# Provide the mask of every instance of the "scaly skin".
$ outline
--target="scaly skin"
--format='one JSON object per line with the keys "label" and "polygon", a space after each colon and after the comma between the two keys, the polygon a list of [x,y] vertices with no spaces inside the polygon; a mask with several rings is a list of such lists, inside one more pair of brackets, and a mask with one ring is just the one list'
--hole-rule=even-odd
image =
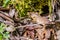
{"label": "scaly skin", "polygon": [[41,25],[50,24],[52,23],[46,18],[41,16],[36,12],[30,12],[30,14],[29,12],[30,16],[33,20],[35,22],[38,24],[43,24]]}

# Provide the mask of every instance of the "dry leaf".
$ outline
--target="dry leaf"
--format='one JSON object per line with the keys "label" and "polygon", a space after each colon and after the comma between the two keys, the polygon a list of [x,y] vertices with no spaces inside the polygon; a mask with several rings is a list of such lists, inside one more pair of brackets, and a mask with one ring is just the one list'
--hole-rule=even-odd
{"label": "dry leaf", "polygon": [[55,33],[58,35],[60,35],[60,30],[59,30]]}
{"label": "dry leaf", "polygon": [[50,34],[51,36],[50,31],[49,29],[47,30],[46,30],[45,34],[45,38],[50,38]]}
{"label": "dry leaf", "polygon": [[14,26],[10,25],[5,29],[9,32],[11,32],[15,31],[15,30]]}
{"label": "dry leaf", "polygon": [[12,19],[15,13],[15,9],[12,9],[9,11],[9,15]]}
{"label": "dry leaf", "polygon": [[5,21],[1,16],[0,18],[0,22],[4,22]]}
{"label": "dry leaf", "polygon": [[41,40],[43,40],[43,34],[42,36],[43,30],[39,29],[36,29],[38,35],[38,39]]}
{"label": "dry leaf", "polygon": [[11,22],[6,20],[6,21],[3,22],[7,25],[13,25],[15,24]]}

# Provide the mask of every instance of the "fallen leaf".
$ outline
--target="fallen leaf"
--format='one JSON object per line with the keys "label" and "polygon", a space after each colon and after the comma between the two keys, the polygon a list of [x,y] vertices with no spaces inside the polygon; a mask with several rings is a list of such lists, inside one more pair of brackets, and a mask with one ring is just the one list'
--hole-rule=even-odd
{"label": "fallen leaf", "polygon": [[6,20],[6,21],[3,22],[7,25],[13,25],[15,24],[11,22]]}
{"label": "fallen leaf", "polygon": [[0,22],[4,22],[5,21],[1,16],[0,18]]}
{"label": "fallen leaf", "polygon": [[15,31],[15,30],[14,26],[10,25],[5,29],[9,32],[11,32]]}
{"label": "fallen leaf", "polygon": [[15,13],[15,9],[12,9],[9,11],[9,15],[12,19]]}

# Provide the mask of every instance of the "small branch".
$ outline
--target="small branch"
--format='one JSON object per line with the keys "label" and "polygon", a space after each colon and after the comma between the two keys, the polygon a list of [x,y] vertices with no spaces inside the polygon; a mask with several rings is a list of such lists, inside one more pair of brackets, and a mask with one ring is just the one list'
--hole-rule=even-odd
{"label": "small branch", "polygon": [[31,25],[34,29],[38,29],[43,27],[42,26],[38,24],[31,24],[29,25],[19,26],[15,28],[19,28],[24,27],[22,28],[26,27],[30,27]]}
{"label": "small branch", "polygon": [[0,12],[0,17],[1,17],[9,21],[14,22],[12,19],[1,13]]}
{"label": "small branch", "polygon": [[0,11],[0,13],[8,17],[9,17],[11,16],[7,13],[2,11]]}
{"label": "small branch", "polygon": [[4,8],[0,6],[0,11],[9,11],[9,8]]}

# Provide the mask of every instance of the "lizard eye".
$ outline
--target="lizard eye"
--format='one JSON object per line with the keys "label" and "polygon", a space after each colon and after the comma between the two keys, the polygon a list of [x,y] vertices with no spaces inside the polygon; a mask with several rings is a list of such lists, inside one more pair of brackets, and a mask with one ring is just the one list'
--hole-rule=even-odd
{"label": "lizard eye", "polygon": [[35,18],[35,17],[36,16],[32,17]]}

